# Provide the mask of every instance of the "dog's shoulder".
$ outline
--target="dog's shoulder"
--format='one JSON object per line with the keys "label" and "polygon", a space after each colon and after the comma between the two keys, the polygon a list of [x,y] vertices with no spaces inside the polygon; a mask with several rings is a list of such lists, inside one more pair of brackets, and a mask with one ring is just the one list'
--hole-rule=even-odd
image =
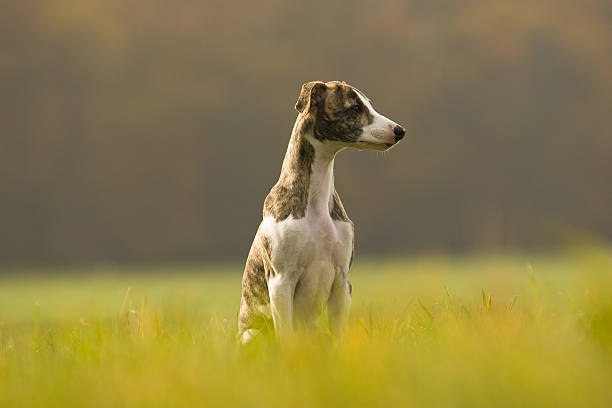
{"label": "dog's shoulder", "polygon": [[263,212],[264,218],[271,216],[277,221],[282,221],[286,219],[291,215],[296,219],[303,218],[305,215],[307,204],[308,187],[302,183],[297,182],[285,183],[278,182],[271,190],[264,201]]}
{"label": "dog's shoulder", "polygon": [[335,189],[332,197],[333,201],[332,206],[330,211],[330,215],[333,220],[343,221],[353,223],[348,216],[340,198],[336,190]]}

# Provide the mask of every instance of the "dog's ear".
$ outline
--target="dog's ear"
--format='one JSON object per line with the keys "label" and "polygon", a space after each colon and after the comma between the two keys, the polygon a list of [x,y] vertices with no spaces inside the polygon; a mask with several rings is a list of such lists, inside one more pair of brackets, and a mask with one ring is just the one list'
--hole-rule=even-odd
{"label": "dog's ear", "polygon": [[321,104],[325,97],[326,87],[324,83],[320,81],[312,81],[302,85],[301,91],[295,106],[295,109],[300,113],[309,111],[312,106],[316,106]]}

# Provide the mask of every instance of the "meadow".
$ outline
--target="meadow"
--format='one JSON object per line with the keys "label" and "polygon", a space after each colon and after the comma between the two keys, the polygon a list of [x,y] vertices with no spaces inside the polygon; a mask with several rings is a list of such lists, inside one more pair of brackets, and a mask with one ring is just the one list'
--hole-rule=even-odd
{"label": "meadow", "polygon": [[428,256],[388,260],[356,260],[352,273],[353,299],[349,333],[341,342],[330,338],[322,318],[320,331],[302,335],[280,348],[270,337],[243,348],[236,344],[236,317],[240,293],[241,265],[71,268],[54,271],[13,269],[0,274],[0,407],[177,407],[181,406],[224,407],[479,407],[549,407],[612,406],[612,250],[589,248],[558,253],[475,256]]}

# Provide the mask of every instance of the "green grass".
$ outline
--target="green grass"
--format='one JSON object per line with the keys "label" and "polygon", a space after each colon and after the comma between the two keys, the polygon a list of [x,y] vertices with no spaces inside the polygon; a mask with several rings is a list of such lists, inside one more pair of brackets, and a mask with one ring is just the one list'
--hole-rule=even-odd
{"label": "green grass", "polygon": [[349,332],[344,341],[333,341],[324,329],[279,347],[268,338],[248,347],[236,346],[236,316],[240,293],[240,267],[174,268],[110,268],[64,271],[54,275],[15,271],[0,278],[0,407],[167,406],[303,407],[420,406],[428,407],[521,406],[548,407],[610,406],[612,399],[612,251],[590,250],[557,255],[452,258],[428,257],[389,262],[357,261],[352,274],[353,302]]}

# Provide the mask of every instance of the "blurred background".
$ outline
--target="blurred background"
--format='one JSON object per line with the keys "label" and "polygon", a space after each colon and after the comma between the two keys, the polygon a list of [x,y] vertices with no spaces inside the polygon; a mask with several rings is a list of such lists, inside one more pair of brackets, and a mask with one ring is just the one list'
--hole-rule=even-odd
{"label": "blurred background", "polygon": [[578,241],[610,241],[612,235],[612,3],[607,0],[502,0],[322,1],[295,2],[270,0],[256,2],[73,0],[39,1],[1,0],[0,11],[0,265],[243,261],[261,217],[263,199],[276,181],[296,113],[293,107],[302,83],[313,80],[344,80],[366,92],[378,111],[408,128],[408,137],[390,153],[344,151],[336,159],[336,186],[356,227],[356,247],[360,256],[404,256],[421,252],[475,252],[555,249]]}

